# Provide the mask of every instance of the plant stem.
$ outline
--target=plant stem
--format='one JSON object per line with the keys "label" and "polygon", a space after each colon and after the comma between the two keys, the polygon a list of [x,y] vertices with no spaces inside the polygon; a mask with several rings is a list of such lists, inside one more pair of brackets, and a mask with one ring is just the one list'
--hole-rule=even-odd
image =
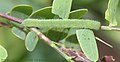
{"label": "plant stem", "polygon": [[[0,17],[2,17],[14,22],[20,23],[21,24],[23,20],[12,16],[6,15],[8,14],[2,13],[0,11]],[[43,34],[35,28],[29,28],[36,33],[39,37],[40,38],[45,41],[45,42],[49,44],[49,43],[52,41]]]}
{"label": "plant stem", "polygon": [[[53,42],[42,33],[37,29],[35,28],[30,28],[30,30],[36,33],[39,37],[41,39],[44,41],[56,50],[68,61],[70,57],[65,54],[65,53],[60,50],[59,49]],[[21,24],[23,20],[22,20],[18,18],[16,18],[12,16],[6,15],[8,14],[2,13],[0,11],[0,17],[2,17],[8,19],[10,21],[16,22]]]}
{"label": "plant stem", "polygon": [[45,36],[45,35],[35,28],[29,28],[36,33],[39,37],[41,39],[46,42],[46,43],[51,44],[51,40]]}
{"label": "plant stem", "polygon": [[[52,40],[51,40],[38,30],[39,29],[34,28],[30,28],[30,30],[35,32],[39,37],[41,39],[55,49],[68,61],[72,60],[70,59],[72,58],[67,55],[57,47],[55,43],[54,44]],[[8,15],[4,13],[1,13],[0,11],[0,17],[2,17],[9,20],[10,21],[17,22],[15,23],[20,23],[21,24],[23,20],[12,16]],[[120,31],[120,28],[115,28],[107,26],[101,26],[101,30],[109,30]],[[112,46],[106,43],[105,43],[100,39],[96,37],[97,39],[98,40],[111,47],[112,47]],[[87,61],[89,60],[84,60]]]}
{"label": "plant stem", "polygon": [[59,49],[54,43],[53,41],[50,45],[52,47],[58,52],[59,52],[60,56],[61,54],[68,62],[73,58],[70,57]]}
{"label": "plant stem", "polygon": [[0,27],[11,27],[11,26],[2,22],[0,22]]}
{"label": "plant stem", "polygon": [[120,31],[120,28],[116,28],[108,26],[101,26],[101,30],[111,30],[116,31]]}
{"label": "plant stem", "polygon": [[21,19],[10,16],[4,13],[1,13],[0,11],[0,17],[2,17],[11,21],[17,22],[18,23],[22,23],[23,19],[22,21]]}

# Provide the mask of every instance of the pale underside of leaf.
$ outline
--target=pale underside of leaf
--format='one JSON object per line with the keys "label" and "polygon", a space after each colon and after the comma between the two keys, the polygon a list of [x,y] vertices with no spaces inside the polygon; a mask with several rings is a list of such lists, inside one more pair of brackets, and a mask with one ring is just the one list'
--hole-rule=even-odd
{"label": "pale underside of leaf", "polygon": [[8,56],[6,49],[2,46],[0,44],[0,62],[3,62]]}
{"label": "pale underside of leaf", "polygon": [[53,13],[64,19],[70,18],[69,17],[69,15],[72,3],[72,0],[54,0],[53,2],[52,9],[52,13]]}
{"label": "pale underside of leaf", "polygon": [[120,0],[109,0],[108,4],[108,8],[105,13],[105,19],[109,21],[110,25],[109,23],[109,26],[116,26],[117,25],[117,21],[115,16],[116,14],[117,8],[119,1]]}
{"label": "pale underside of leaf", "polygon": [[85,55],[92,61],[96,62],[98,59],[98,50],[95,38],[93,31],[88,29],[80,29],[76,31],[77,38],[79,42],[81,48]]}
{"label": "pale underside of leaf", "polygon": [[28,33],[25,40],[25,45],[28,51],[33,51],[34,50],[36,46],[38,41],[38,37],[37,34],[32,31]]}
{"label": "pale underside of leaf", "polygon": [[19,38],[23,40],[25,40],[26,35],[25,32],[24,32],[18,28],[14,27],[12,29],[12,33]]}

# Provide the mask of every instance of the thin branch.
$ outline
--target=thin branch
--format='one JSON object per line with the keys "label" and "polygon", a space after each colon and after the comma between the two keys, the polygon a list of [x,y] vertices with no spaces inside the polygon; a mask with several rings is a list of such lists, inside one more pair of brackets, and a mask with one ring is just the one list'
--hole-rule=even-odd
{"label": "thin branch", "polygon": [[[33,30],[39,37],[39,38],[43,40],[47,43],[52,47],[58,51],[68,62],[70,57],[68,56],[57,47],[52,41],[43,34],[38,30],[35,28],[30,28],[32,32]],[[21,19],[10,16],[4,13],[0,13],[0,17],[1,17],[5,18],[11,21],[17,22],[18,23],[22,23],[23,19],[22,21]]]}
{"label": "thin branch", "polygon": [[[39,38],[43,40],[47,43],[52,47],[58,51],[65,59],[69,61],[71,57],[68,56],[64,53],[66,52],[61,51],[51,40],[38,30],[39,29],[34,28],[30,28],[30,30],[35,32],[39,37]],[[0,17],[2,17],[8,19],[10,21],[17,22],[18,23],[22,23],[23,20],[21,19],[10,16],[4,13],[1,13],[0,11]],[[101,29],[104,30],[111,30],[120,31],[120,28],[113,28],[105,26],[102,26]],[[98,40],[111,47],[112,46],[108,44],[103,42],[101,39],[97,38]],[[86,62],[87,61],[88,62],[89,60],[88,61],[85,57],[84,59],[86,59],[82,61]],[[78,59],[80,59],[79,56]],[[81,57],[82,57],[82,56],[81,55]],[[76,60],[77,60],[77,59],[76,58]],[[91,61],[90,60],[90,62],[91,62]]]}
{"label": "thin branch", "polygon": [[2,22],[0,22],[0,27],[11,27],[11,26]]}
{"label": "thin branch", "polygon": [[[2,17],[14,22],[21,23],[22,23],[23,20],[12,16],[6,15],[8,14],[2,13],[0,11],[0,17]],[[35,32],[35,34],[36,32],[39,37],[40,38],[46,42],[49,43],[52,41],[43,34],[35,28],[31,28],[31,30]]]}
{"label": "thin branch", "polygon": [[[0,17],[6,18],[7,19],[18,23],[22,23],[23,20],[15,17],[10,16],[4,13],[1,13],[0,11]],[[120,31],[120,28],[115,28],[108,26],[101,26],[101,30],[109,30]]]}
{"label": "thin branch", "polygon": [[110,47],[112,48],[114,47],[101,39],[97,37],[95,37],[97,40]]}
{"label": "thin branch", "polygon": [[39,37],[41,39],[47,43],[49,43],[50,45],[51,41],[51,40],[45,36],[45,35],[35,28],[29,28],[36,33]]}
{"label": "thin branch", "polygon": [[115,62],[115,58],[114,60],[113,56],[105,56],[100,60],[103,62]]}
{"label": "thin branch", "polygon": [[111,30],[116,31],[120,31],[120,28],[116,28],[108,26],[101,26],[101,29],[104,30]]}
{"label": "thin branch", "polygon": [[2,17],[9,20],[19,23],[22,23],[23,19],[22,21],[21,19],[10,16],[4,13],[1,13],[0,11],[0,17]]}

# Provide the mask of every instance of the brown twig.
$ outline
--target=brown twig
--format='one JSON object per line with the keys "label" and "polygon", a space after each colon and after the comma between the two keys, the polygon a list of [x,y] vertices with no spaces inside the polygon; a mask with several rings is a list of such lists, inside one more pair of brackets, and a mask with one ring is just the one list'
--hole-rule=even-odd
{"label": "brown twig", "polygon": [[100,60],[103,62],[115,62],[115,58],[114,60],[113,56],[105,56]]}
{"label": "brown twig", "polygon": [[11,21],[17,22],[18,23],[22,23],[23,19],[22,21],[21,19],[10,16],[4,13],[1,13],[0,11],[0,17],[2,17]]}
{"label": "brown twig", "polygon": [[[65,57],[68,57],[66,54],[64,54],[64,52],[62,52],[60,49],[58,49],[58,47],[55,44],[53,44],[53,42],[43,34],[38,29],[35,28],[30,28],[31,31],[34,31],[39,36],[40,39],[44,40],[45,42],[48,43],[49,45],[58,51],[66,60],[69,61],[69,60],[67,60],[68,58],[65,58]],[[16,18],[12,16],[10,16],[4,13],[0,13],[0,17],[2,17],[14,22],[16,22],[21,24],[23,20],[19,19],[19,18]],[[66,56],[64,57],[64,56]]]}
{"label": "brown twig", "polygon": [[0,27],[11,27],[11,26],[2,22],[0,22]]}
{"label": "brown twig", "polygon": [[[0,11],[0,17],[2,17],[14,22],[20,23],[21,24],[23,20],[12,16],[8,15],[4,13],[1,13]],[[35,32],[35,34],[36,32],[39,37],[40,38],[46,42],[49,43],[51,43],[51,40],[48,38],[38,30],[35,28],[31,28],[31,30]]]}
{"label": "brown twig", "polygon": [[39,37],[41,39],[47,43],[49,43],[50,45],[51,41],[51,40],[45,36],[45,35],[35,28],[29,28],[36,33]]}
{"label": "brown twig", "polygon": [[[80,53],[80,51],[78,51],[74,52],[73,50],[65,51],[62,50],[56,47],[55,45],[55,48],[53,44],[53,48],[57,50],[59,52],[64,56],[63,53],[65,53],[70,57],[72,58],[73,57],[75,61],[76,62],[82,62],[80,61],[87,62],[92,62],[88,59],[86,58],[88,57],[84,57],[86,56],[82,53]],[[53,42],[47,37],[37,29],[35,28],[30,28],[30,30],[35,32],[39,37],[39,38],[43,40],[51,46],[51,45]],[[12,16],[6,15],[8,14],[2,13],[0,11],[0,17],[2,17],[8,19],[10,21],[16,22],[21,24],[23,20]],[[117,30],[119,29],[115,29],[113,30]],[[82,54],[82,57],[81,55]]]}
{"label": "brown twig", "polygon": [[73,49],[61,48],[61,50],[67,54],[69,56],[76,62],[93,62],[91,61],[85,56],[81,50],[78,50],[76,51]]}

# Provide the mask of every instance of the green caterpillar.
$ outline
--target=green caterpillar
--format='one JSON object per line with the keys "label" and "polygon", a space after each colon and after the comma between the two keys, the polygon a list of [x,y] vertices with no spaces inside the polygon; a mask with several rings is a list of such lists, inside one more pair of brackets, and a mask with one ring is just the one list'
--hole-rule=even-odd
{"label": "green caterpillar", "polygon": [[27,27],[33,27],[46,28],[86,28],[93,29],[97,30],[100,29],[101,24],[100,23],[100,22],[92,20],[84,19],[27,19],[25,20],[24,20],[22,24]]}

